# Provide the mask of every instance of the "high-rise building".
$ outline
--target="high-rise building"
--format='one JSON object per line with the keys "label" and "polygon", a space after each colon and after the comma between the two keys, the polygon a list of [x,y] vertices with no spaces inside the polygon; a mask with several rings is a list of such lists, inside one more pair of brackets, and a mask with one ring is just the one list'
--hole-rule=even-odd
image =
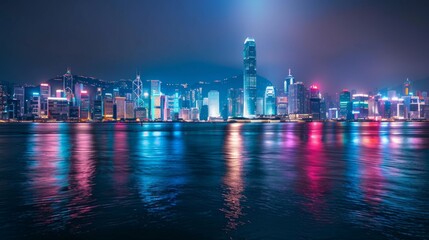
{"label": "high-rise building", "polygon": [[256,102],[255,115],[260,116],[264,114],[264,97],[257,97],[256,100]]}
{"label": "high-rise building", "polygon": [[352,97],[352,114],[353,114],[355,119],[367,119],[368,117],[368,101],[369,99],[368,94],[353,94]]}
{"label": "high-rise building", "polygon": [[316,120],[320,120],[321,118],[321,97],[319,88],[315,85],[311,85],[313,86],[310,86],[310,114],[312,115],[312,119]]}
{"label": "high-rise building", "polygon": [[41,83],[40,86],[40,93],[41,111],[40,109],[41,118],[48,118],[48,113],[47,111],[48,105],[47,101],[48,97],[51,97],[51,88],[49,84],[47,83]]}
{"label": "high-rise building", "polygon": [[67,68],[67,72],[63,75],[63,90],[65,94],[65,95],[69,102],[73,102],[74,100],[74,91],[73,93],[74,85],[73,76],[71,73],[71,68]]}
{"label": "high-rise building", "polygon": [[13,95],[13,99],[17,99],[15,100],[19,101],[20,108],[19,111],[19,116],[17,117],[22,117],[25,112],[25,98],[24,87],[20,86],[15,86],[14,89]]}
{"label": "high-rise building", "polygon": [[58,121],[63,121],[68,119],[69,111],[69,103],[67,99],[67,98],[48,97],[48,118],[57,120]]}
{"label": "high-rise building", "polygon": [[288,93],[288,113],[291,114],[302,114],[306,113],[306,103],[305,105],[306,99],[306,90],[303,83],[301,82],[295,82],[294,84],[290,85],[290,87]]}
{"label": "high-rise building", "polygon": [[112,94],[108,93],[106,93],[103,100],[103,108],[104,118],[107,119],[112,119],[114,114],[113,107],[114,103],[113,99]]}
{"label": "high-rise building", "polygon": [[125,119],[125,111],[126,113],[125,106],[125,97],[118,97],[120,96],[116,97],[115,96],[116,113],[116,120]]}
{"label": "high-rise building", "polygon": [[8,84],[0,82],[0,119],[7,119],[8,115],[7,107],[8,101]]}
{"label": "high-rise building", "polygon": [[345,119],[349,119],[348,120],[352,118],[352,112],[351,114],[352,109],[351,100],[351,94],[348,90],[344,89],[340,94],[339,98],[340,104],[339,118]]}
{"label": "high-rise building", "polygon": [[403,92],[404,96],[408,96],[412,94],[412,92],[410,91],[412,91],[411,87],[412,87],[411,81],[407,78],[403,85],[403,90],[404,90]]}
{"label": "high-rise building", "polygon": [[32,117],[36,118],[40,118],[41,112],[41,103],[40,94],[38,92],[34,92],[32,98],[30,100],[30,112],[32,116]]}
{"label": "high-rise building", "polygon": [[239,88],[238,89],[232,88],[228,90],[228,100],[227,98],[228,104],[228,115],[232,117],[239,117],[243,116],[243,89]]}
{"label": "high-rise building", "polygon": [[277,115],[286,115],[287,113],[287,106],[288,102],[286,101],[288,101],[286,96],[278,96],[277,99]]}
{"label": "high-rise building", "polygon": [[81,90],[80,93],[80,120],[83,121],[87,121],[91,119],[90,114],[90,98],[87,90]]}
{"label": "high-rise building", "polygon": [[150,80],[150,119],[152,120],[161,119],[161,97],[160,99],[161,93],[161,81],[157,80]]}
{"label": "high-rise building", "polygon": [[212,90],[208,92],[208,103],[209,117],[211,118],[220,116],[219,93],[219,92],[215,90]]}
{"label": "high-rise building", "polygon": [[128,119],[133,119],[135,118],[134,113],[134,101],[130,100],[126,100],[125,103],[125,118]]}
{"label": "high-rise building", "polygon": [[291,69],[289,69],[289,73],[284,82],[284,92],[285,96],[288,96],[288,92],[289,92],[290,85],[294,84],[295,81],[294,78],[291,73]]}
{"label": "high-rise building", "polygon": [[251,38],[246,38],[244,43],[243,60],[244,66],[243,77],[244,81],[243,86],[244,96],[244,100],[243,117],[254,117],[256,113],[255,114],[256,108],[256,101],[257,93],[256,86],[257,82],[256,61],[256,47],[255,40]]}
{"label": "high-rise building", "polygon": [[143,88],[143,84],[140,77],[140,74],[137,74],[136,79],[132,81],[133,93],[133,98],[135,106],[135,108],[139,108],[144,107],[144,97]]}
{"label": "high-rise building", "polygon": [[276,115],[276,97],[275,90],[273,86],[267,86],[266,89],[264,99],[264,115]]}

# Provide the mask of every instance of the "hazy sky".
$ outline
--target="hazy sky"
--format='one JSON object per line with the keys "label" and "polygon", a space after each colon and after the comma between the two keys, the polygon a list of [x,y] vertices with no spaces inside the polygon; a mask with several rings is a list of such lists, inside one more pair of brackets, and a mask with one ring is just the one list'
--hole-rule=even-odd
{"label": "hazy sky", "polygon": [[39,1],[1,0],[0,5],[0,80],[37,83],[64,72],[67,66],[71,66],[73,73],[97,77],[108,80],[116,80],[122,78],[133,78],[137,68],[141,71],[144,79],[160,79],[165,82],[208,80],[219,79],[241,73],[243,40],[248,36],[256,38],[257,50],[258,73],[279,85],[291,67],[296,79],[307,84],[316,83],[332,92],[344,88],[368,89],[399,84],[407,77],[415,80],[429,77],[429,11],[424,1],[375,1],[363,1],[343,0],[339,1],[317,0],[312,1],[262,0],[158,0],[151,1],[101,0],[70,1],[66,0]]}

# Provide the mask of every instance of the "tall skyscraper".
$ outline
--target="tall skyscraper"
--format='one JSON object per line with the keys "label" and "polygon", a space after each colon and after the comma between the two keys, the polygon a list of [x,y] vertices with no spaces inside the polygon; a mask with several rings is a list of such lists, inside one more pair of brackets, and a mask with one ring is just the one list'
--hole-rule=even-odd
{"label": "tall skyscraper", "polygon": [[288,113],[291,114],[302,114],[306,113],[305,103],[306,97],[306,90],[303,83],[301,82],[295,82],[294,84],[290,85],[290,87],[288,93]]}
{"label": "tall skyscraper", "polygon": [[7,119],[7,115],[8,115],[7,111],[8,93],[7,83],[4,83],[0,82],[0,119]]}
{"label": "tall skyscraper", "polygon": [[74,89],[73,75],[71,73],[71,68],[67,68],[67,70],[66,74],[63,75],[63,90],[69,102],[72,102],[74,97],[73,89]]}
{"label": "tall skyscraper", "polygon": [[256,89],[257,80],[256,65],[256,47],[255,40],[251,38],[246,38],[244,43],[243,60],[244,66],[243,77],[244,81],[243,85],[244,93],[244,100],[243,117],[255,117],[257,92]]}
{"label": "tall skyscraper", "polygon": [[157,80],[151,80],[150,83],[151,84],[150,89],[150,119],[152,120],[161,119],[162,116],[161,115],[162,108],[161,107],[161,81]]}
{"label": "tall skyscraper", "polygon": [[311,86],[310,87],[310,110],[310,114],[312,115],[312,119],[316,120],[320,120],[321,118],[321,98],[320,91],[318,87],[314,85],[313,85]]}
{"label": "tall skyscraper", "polygon": [[275,90],[273,86],[267,86],[266,89],[264,99],[264,115],[276,115],[276,97]]}
{"label": "tall skyscraper", "polygon": [[208,103],[209,117],[218,117],[220,116],[219,107],[220,107],[219,102],[219,92],[215,90],[212,90],[208,92]]}
{"label": "tall skyscraper", "polygon": [[351,105],[351,94],[348,90],[344,89],[340,94],[339,98],[340,102],[340,108],[339,117],[343,119],[351,119],[352,117],[352,115],[351,110],[352,112]]}
{"label": "tall skyscraper", "polygon": [[90,98],[87,90],[84,90],[80,91],[80,119],[81,121],[85,121],[90,120]]}
{"label": "tall skyscraper", "polygon": [[144,102],[143,97],[144,99],[143,92],[143,84],[140,77],[140,74],[137,74],[136,79],[132,81],[133,94],[133,98],[135,106],[135,108],[139,108],[143,107]]}
{"label": "tall skyscraper", "polygon": [[403,85],[404,92],[404,96],[408,96],[411,95],[412,91],[411,93],[411,88],[412,86],[411,81],[407,78]]}
{"label": "tall skyscraper", "polygon": [[47,107],[48,109],[48,105],[47,101],[48,97],[51,97],[51,89],[49,84],[47,83],[43,83],[41,84],[40,85],[40,93],[41,109],[40,113],[42,118],[48,118],[48,112]]}
{"label": "tall skyscraper", "polygon": [[24,102],[25,96],[24,91],[24,87],[20,86],[15,86],[14,89],[13,95],[13,99],[17,99],[15,100],[19,101],[20,108],[19,111],[19,116],[17,117],[22,117],[25,111],[24,112],[25,106],[25,100]]}
{"label": "tall skyscraper", "polygon": [[284,92],[285,96],[288,96],[288,92],[289,92],[290,85],[294,84],[295,81],[294,78],[291,73],[291,69],[289,69],[289,73],[287,78],[285,79],[284,84]]}

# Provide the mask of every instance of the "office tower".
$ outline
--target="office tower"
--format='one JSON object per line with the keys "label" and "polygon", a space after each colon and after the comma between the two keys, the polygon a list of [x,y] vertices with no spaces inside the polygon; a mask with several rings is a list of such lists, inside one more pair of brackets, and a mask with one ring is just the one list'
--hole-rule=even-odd
{"label": "office tower", "polygon": [[228,91],[228,96],[227,100],[228,104],[228,115],[231,117],[239,117],[243,116],[243,89],[239,88],[238,89],[232,88],[231,87]]}
{"label": "office tower", "polygon": [[130,100],[126,100],[125,103],[125,118],[128,119],[133,119],[135,118],[134,113],[134,101]]}
{"label": "office tower", "polygon": [[285,96],[288,96],[289,89],[292,84],[294,84],[295,81],[294,78],[291,73],[291,69],[289,69],[289,73],[287,78],[284,81],[284,92]]}
{"label": "office tower", "polygon": [[338,109],[336,108],[329,108],[328,111],[328,119],[330,120],[334,119],[338,119],[339,115],[338,114]]}
{"label": "office tower", "polygon": [[125,119],[125,111],[126,113],[125,106],[125,97],[121,97],[117,96],[116,98],[115,96],[116,113],[116,119],[118,120]]}
{"label": "office tower", "polygon": [[148,119],[148,109],[143,107],[144,108],[136,108],[135,111],[135,117],[137,120],[144,121]]}
{"label": "office tower", "polygon": [[190,117],[190,113],[191,113],[189,108],[183,108],[180,110],[179,117],[179,118],[185,121],[189,121],[191,116]]}
{"label": "office tower", "polygon": [[220,109],[219,102],[219,92],[215,90],[212,90],[208,92],[208,101],[209,117],[211,118],[218,117],[220,116],[219,107]]}
{"label": "office tower", "polygon": [[306,90],[303,83],[301,82],[295,82],[294,84],[290,85],[290,87],[288,93],[288,113],[291,114],[302,114],[306,113],[305,103],[306,99]]}
{"label": "office tower", "polygon": [[103,110],[104,116],[102,116],[106,119],[112,119],[114,114],[113,107],[114,103],[112,95],[113,94],[107,93],[106,92],[103,101]]}
{"label": "office tower", "polygon": [[100,96],[100,98],[96,98],[93,103],[93,119],[96,121],[102,121],[103,117],[103,102],[101,98]]}
{"label": "office tower", "polygon": [[403,85],[403,92],[404,96],[407,96],[412,95],[412,88],[411,90],[412,86],[411,81],[407,78]]}
{"label": "office tower", "polygon": [[369,99],[368,94],[353,94],[352,97],[352,114],[353,114],[355,119],[367,119],[368,117],[368,101]]}
{"label": "office tower", "polygon": [[41,114],[41,103],[40,94],[37,92],[33,92],[33,95],[31,99],[30,100],[30,112],[33,118],[39,118]]}
{"label": "office tower", "polygon": [[200,120],[203,121],[207,121],[208,119],[209,114],[208,109],[208,105],[203,105],[200,112]]}
{"label": "office tower", "polygon": [[132,81],[133,94],[133,98],[135,106],[135,108],[139,108],[143,107],[144,101],[143,84],[140,77],[140,74],[137,74],[136,79]]}
{"label": "office tower", "polygon": [[199,121],[200,119],[200,113],[198,108],[191,108],[190,112],[192,122],[193,121]]}
{"label": "office tower", "polygon": [[65,97],[64,90],[60,89],[58,89],[57,88],[55,97],[57,98],[61,98]]}
{"label": "office tower", "polygon": [[314,85],[310,86],[310,99],[309,97],[310,103],[310,112],[309,112],[314,120],[320,120],[321,118],[321,98],[320,91],[318,87]]}
{"label": "office tower", "polygon": [[275,90],[273,86],[267,86],[266,89],[264,99],[264,115],[276,115],[276,97]]}
{"label": "office tower", "polygon": [[51,93],[51,89],[49,84],[47,83],[41,83],[40,86],[40,93],[41,109],[40,114],[41,112],[41,118],[47,118],[48,116],[47,107],[47,100],[49,96],[50,98]]}
{"label": "office tower", "polygon": [[255,40],[247,37],[244,43],[243,60],[244,66],[243,77],[244,81],[243,85],[244,93],[244,103],[243,116],[248,118],[255,116],[257,91],[256,90],[257,79],[256,66],[256,47]]}
{"label": "office tower", "polygon": [[8,113],[7,118],[10,119],[20,119],[21,117],[20,109],[21,111],[20,105],[20,101],[15,99],[10,99],[8,100],[7,109]]}
{"label": "office tower", "polygon": [[286,96],[280,96],[276,98],[277,104],[277,109],[276,111],[277,115],[286,115],[287,113],[287,111],[288,101]]}
{"label": "office tower", "polygon": [[54,119],[58,121],[63,121],[68,119],[69,111],[69,103],[67,99],[68,98],[48,97],[48,118],[50,119]]}
{"label": "office tower", "polygon": [[150,80],[150,116],[149,116],[151,120],[161,119],[161,98],[160,100],[161,92],[161,81],[157,80]]}
{"label": "office tower", "polygon": [[87,90],[81,90],[80,93],[80,120],[83,121],[87,121],[91,119],[90,114],[90,98],[89,94]]}
{"label": "office tower", "polygon": [[71,73],[71,68],[67,68],[67,70],[66,74],[63,75],[63,90],[65,95],[69,102],[74,102],[74,91],[73,93],[74,85],[73,76]]}
{"label": "office tower", "polygon": [[389,90],[387,93],[388,100],[391,100],[397,98],[396,91],[394,90]]}
{"label": "office tower", "polygon": [[0,82],[0,119],[7,119],[8,115],[7,109],[8,99],[8,84],[4,82]]}
{"label": "office tower", "polygon": [[17,99],[15,100],[19,101],[20,108],[19,111],[19,117],[22,117],[25,112],[25,98],[24,87],[20,86],[15,86],[14,89],[13,95],[13,99]]}
{"label": "office tower", "polygon": [[349,119],[348,120],[352,118],[352,115],[351,110],[352,112],[351,105],[351,94],[348,90],[344,89],[340,94],[339,98],[340,104],[339,118],[345,119]]}

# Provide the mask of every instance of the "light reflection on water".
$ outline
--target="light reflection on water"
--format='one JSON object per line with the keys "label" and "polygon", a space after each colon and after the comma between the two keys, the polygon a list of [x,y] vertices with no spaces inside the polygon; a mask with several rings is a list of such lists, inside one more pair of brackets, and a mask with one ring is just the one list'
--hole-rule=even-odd
{"label": "light reflection on water", "polygon": [[429,190],[429,125],[424,123],[383,123],[229,124],[184,124],[180,123],[130,124],[59,124],[22,124],[0,125],[0,233],[7,238],[44,237],[55,238],[59,236],[100,238],[111,237],[115,234],[153,238],[212,238],[216,239],[235,238],[331,238],[382,238],[386,239],[423,238],[429,234],[429,215],[428,211]]}

